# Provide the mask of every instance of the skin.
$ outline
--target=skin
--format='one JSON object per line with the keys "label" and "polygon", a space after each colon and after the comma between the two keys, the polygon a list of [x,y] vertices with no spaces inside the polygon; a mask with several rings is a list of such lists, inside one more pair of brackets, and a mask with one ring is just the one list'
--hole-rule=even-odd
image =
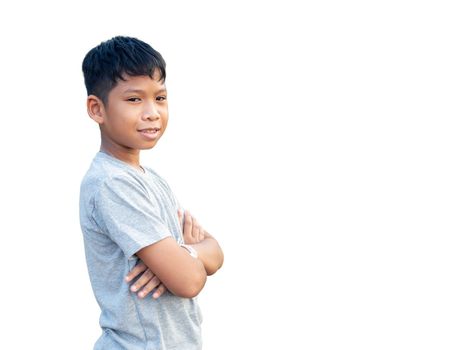
{"label": "skin", "polygon": [[[179,221],[183,229],[184,243],[193,245],[199,243],[205,240],[212,246],[208,250],[203,256],[205,260],[203,262],[208,276],[213,274],[221,267],[223,259],[223,254],[216,240],[204,230],[195,218],[191,214],[187,209],[185,212],[185,221],[183,221],[183,215],[181,211],[178,211]],[[139,298],[144,298],[154,290],[152,296],[155,300],[162,295],[167,289],[161,282],[143,262],[139,262],[135,267],[126,277],[126,281],[130,282],[140,275],[136,282],[131,286],[131,290],[138,293]],[[198,247],[198,251],[204,247]]]}
{"label": "skin", "polygon": [[[148,76],[140,76],[132,77],[124,75],[124,81],[120,80],[116,86],[109,92],[106,106],[97,96],[91,95],[87,98],[88,115],[99,124],[101,133],[101,150],[141,170],[139,162],[140,156],[140,150],[153,148],[166,130],[168,119],[167,92],[164,83],[158,80],[158,76],[154,76],[151,80]],[[154,128],[158,129],[154,139],[147,137],[143,131],[149,128]]]}
{"label": "skin", "polygon": [[[145,171],[140,165],[140,150],[150,149],[156,145],[166,129],[168,120],[167,92],[164,82],[159,80],[159,71],[152,76],[131,76],[125,75],[109,93],[106,105],[97,96],[89,95],[87,101],[88,114],[99,125],[101,133],[101,150],[134,167],[140,171]],[[125,279],[131,282],[138,274],[143,273],[130,289],[134,292],[140,291],[138,296],[144,297],[154,289],[153,297],[157,298],[167,290],[178,296],[190,298],[196,296],[202,289],[206,281],[206,277],[219,269],[223,262],[223,253],[216,240],[200,226],[198,222],[186,211],[183,227],[183,233],[186,244],[190,244],[198,253],[198,259],[191,257],[186,249],[180,247],[171,236],[142,249],[135,254],[143,261],[135,267]]]}

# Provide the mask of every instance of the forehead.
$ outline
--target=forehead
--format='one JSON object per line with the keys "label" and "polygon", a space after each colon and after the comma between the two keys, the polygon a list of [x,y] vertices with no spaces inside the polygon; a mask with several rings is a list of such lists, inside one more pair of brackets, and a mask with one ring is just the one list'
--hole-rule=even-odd
{"label": "forehead", "polygon": [[126,74],[123,75],[124,80],[119,80],[113,90],[117,93],[124,93],[128,90],[141,90],[149,92],[154,91],[158,91],[165,88],[165,82],[160,80],[160,76],[159,72],[155,72],[152,77],[146,76],[130,76]]}

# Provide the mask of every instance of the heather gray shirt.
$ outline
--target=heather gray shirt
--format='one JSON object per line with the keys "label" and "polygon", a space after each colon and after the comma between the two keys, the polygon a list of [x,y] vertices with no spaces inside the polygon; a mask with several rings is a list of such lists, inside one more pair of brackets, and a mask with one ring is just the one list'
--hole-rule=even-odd
{"label": "heather gray shirt", "polygon": [[170,349],[185,350],[201,350],[201,332],[200,327],[202,319],[196,299],[182,298],[167,292],[155,300],[149,296],[141,300],[128,289],[132,285],[124,282],[124,277],[136,264],[138,260],[135,253],[144,247],[171,236],[181,244],[183,238],[177,215],[178,203],[167,183],[151,169],[144,167],[144,173],[109,155],[99,152],[95,157],[81,184],[80,205],[80,221],[84,239],[85,251],[89,274],[94,294],[101,309],[100,324],[103,331],[94,348],[96,350],[132,349],[160,350]]}

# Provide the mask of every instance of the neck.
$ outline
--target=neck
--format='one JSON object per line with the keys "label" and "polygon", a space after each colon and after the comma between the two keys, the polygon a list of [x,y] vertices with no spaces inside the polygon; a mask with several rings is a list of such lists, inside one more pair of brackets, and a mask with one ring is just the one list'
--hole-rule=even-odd
{"label": "neck", "polygon": [[122,147],[117,147],[106,142],[102,140],[100,151],[108,154],[136,168],[141,171],[142,169],[140,165],[140,161],[139,157],[140,151],[133,149],[126,149]]}

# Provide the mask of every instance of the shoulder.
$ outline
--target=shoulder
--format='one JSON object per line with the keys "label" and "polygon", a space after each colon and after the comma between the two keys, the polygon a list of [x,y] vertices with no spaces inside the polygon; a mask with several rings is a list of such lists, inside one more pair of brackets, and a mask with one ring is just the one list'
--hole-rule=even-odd
{"label": "shoulder", "polygon": [[101,201],[115,200],[118,198],[126,201],[139,200],[143,198],[147,199],[149,195],[148,187],[145,182],[145,181],[131,172],[125,170],[108,174],[100,180],[96,186],[96,191],[95,198]]}
{"label": "shoulder", "polygon": [[115,196],[119,197],[126,194],[133,193],[138,193],[141,195],[147,195],[147,187],[141,177],[130,169],[102,158],[102,156],[97,155],[93,161],[89,169],[83,179],[81,185],[81,195],[90,199],[100,199],[111,198]]}
{"label": "shoulder", "polygon": [[171,192],[170,186],[169,185],[167,181],[153,169],[148,167],[145,167],[145,169],[154,182],[162,186],[166,190],[170,192]]}

